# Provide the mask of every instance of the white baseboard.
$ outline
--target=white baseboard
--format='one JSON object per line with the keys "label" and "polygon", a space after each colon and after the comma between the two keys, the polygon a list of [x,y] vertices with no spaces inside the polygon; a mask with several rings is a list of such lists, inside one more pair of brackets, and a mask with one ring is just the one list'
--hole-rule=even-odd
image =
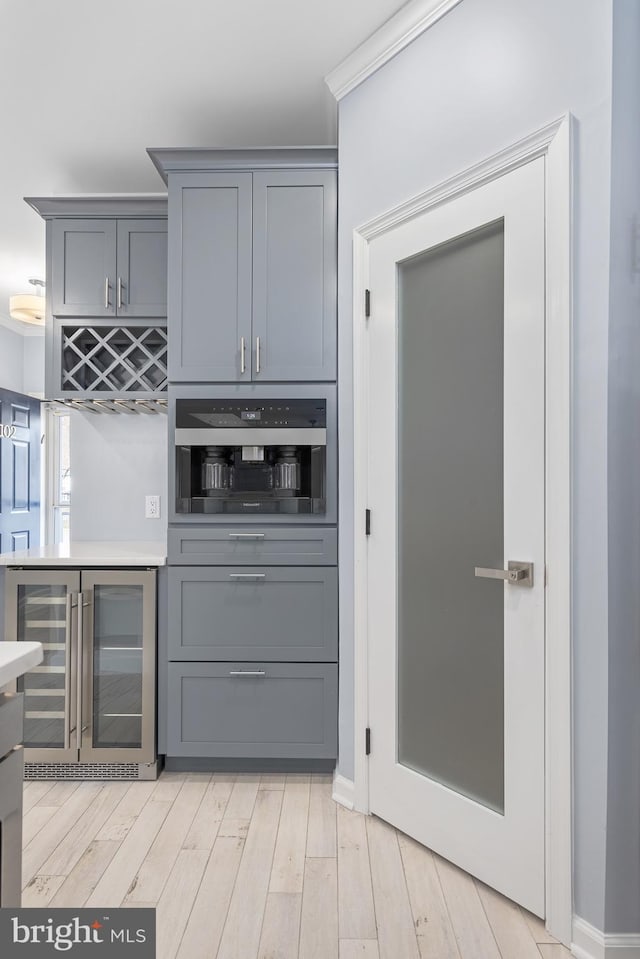
{"label": "white baseboard", "polygon": [[640,959],[640,934],[605,934],[579,917],[574,917],[573,924],[573,931],[572,954],[578,959]]}
{"label": "white baseboard", "polygon": [[337,773],[334,773],[333,790],[332,796],[333,800],[351,810],[353,810],[354,806],[355,787],[353,781],[348,779]]}

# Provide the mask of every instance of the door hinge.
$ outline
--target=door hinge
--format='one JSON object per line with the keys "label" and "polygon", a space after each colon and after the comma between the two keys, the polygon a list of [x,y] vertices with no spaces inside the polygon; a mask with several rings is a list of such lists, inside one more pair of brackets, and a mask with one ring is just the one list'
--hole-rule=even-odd
{"label": "door hinge", "polygon": [[365,731],[365,754],[370,756],[371,750],[371,731],[368,726]]}
{"label": "door hinge", "polygon": [[368,537],[371,532],[371,510],[366,508],[365,513],[365,533]]}
{"label": "door hinge", "polygon": [[371,297],[370,290],[366,288],[365,293],[365,317],[368,318],[370,317],[371,307]]}

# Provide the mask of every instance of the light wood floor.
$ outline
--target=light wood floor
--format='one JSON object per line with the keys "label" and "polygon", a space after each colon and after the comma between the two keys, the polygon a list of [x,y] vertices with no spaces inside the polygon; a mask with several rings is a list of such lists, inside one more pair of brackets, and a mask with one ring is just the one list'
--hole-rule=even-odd
{"label": "light wood floor", "polygon": [[331,801],[331,777],[315,775],[164,774],[156,783],[28,782],[25,786],[23,901],[24,906],[156,906],[158,959],[432,959],[561,959],[571,954],[548,935],[540,921],[378,819],[347,811]]}

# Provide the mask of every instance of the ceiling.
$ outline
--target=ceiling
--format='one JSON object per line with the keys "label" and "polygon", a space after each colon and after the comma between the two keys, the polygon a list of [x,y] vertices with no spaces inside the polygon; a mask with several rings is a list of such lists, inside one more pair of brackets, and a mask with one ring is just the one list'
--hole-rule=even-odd
{"label": "ceiling", "polygon": [[121,0],[98,4],[82,0],[0,0],[0,81],[4,143],[0,163],[0,322],[27,333],[27,325],[8,319],[8,300],[13,293],[33,292],[28,277],[44,277],[44,222],[22,201],[24,196],[64,193],[159,192],[165,188],[145,152],[147,147],[188,146],[215,147],[331,144],[336,142],[336,106],[323,77],[404,4],[402,0]]}

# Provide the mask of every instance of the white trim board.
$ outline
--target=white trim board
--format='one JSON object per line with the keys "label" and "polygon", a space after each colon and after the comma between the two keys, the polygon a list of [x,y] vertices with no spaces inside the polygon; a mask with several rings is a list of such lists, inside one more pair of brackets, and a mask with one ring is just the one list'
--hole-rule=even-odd
{"label": "white trim board", "polygon": [[350,810],[354,810],[354,782],[336,772],[334,776],[333,782],[332,799],[336,802]]}
{"label": "white trim board", "polygon": [[453,8],[459,4],[462,0],[411,0],[360,45],[324,78],[333,96],[339,101],[364,81],[421,34],[431,27]]}
{"label": "white trim board", "polygon": [[[369,288],[368,241],[401,223],[539,156],[545,156],[546,232],[546,505],[545,525],[547,581],[545,622],[546,638],[545,720],[546,730],[545,796],[546,924],[552,935],[568,946],[572,941],[571,622],[571,500],[571,416],[572,217],[572,118],[568,114],[498,153],[357,228],[353,238],[354,457],[354,516],[363,516],[367,503],[367,376],[364,290]],[[369,813],[368,760],[362,747],[365,728],[371,725],[368,702],[367,587],[367,542],[363,530],[354,539],[354,726],[355,748],[353,798],[355,809]]]}
{"label": "white trim board", "polygon": [[577,916],[573,921],[572,954],[579,959],[640,959],[640,934],[605,934]]}

